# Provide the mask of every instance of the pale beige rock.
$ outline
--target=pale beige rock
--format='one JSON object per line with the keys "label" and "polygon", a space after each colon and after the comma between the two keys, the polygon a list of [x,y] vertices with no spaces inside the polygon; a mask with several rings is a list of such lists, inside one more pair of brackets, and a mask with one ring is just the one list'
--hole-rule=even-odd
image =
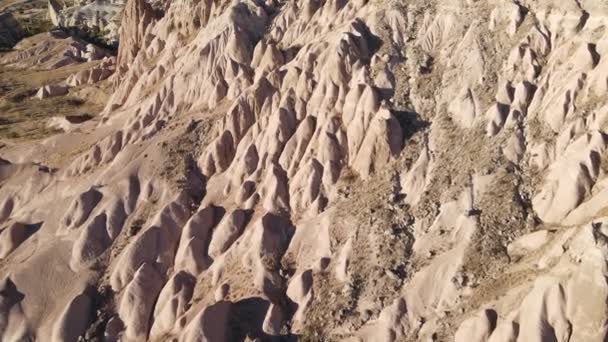
{"label": "pale beige rock", "polygon": [[[260,159],[256,145],[250,144],[242,154],[237,151],[237,155],[243,156],[237,158],[233,163],[231,167],[231,171],[232,175],[231,179],[232,185],[237,186],[243,184],[246,178],[252,175],[256,171]],[[244,146],[243,142],[240,144]]]}
{"label": "pale beige rock", "polygon": [[100,68],[95,68],[81,71],[72,75],[66,79],[66,84],[73,87],[80,86],[86,84],[93,84],[105,80],[113,74],[114,70],[109,68],[99,67]]}
{"label": "pale beige rock", "polygon": [[294,211],[299,211],[308,208],[317,198],[320,194],[322,183],[323,167],[316,159],[312,159],[305,166],[301,167],[297,173],[293,177],[290,186],[290,208]]}
{"label": "pale beige rock", "polygon": [[541,170],[546,168],[554,159],[554,150],[553,146],[549,146],[545,143],[540,143],[535,145],[530,148],[530,153],[531,155],[529,164]]}
{"label": "pale beige rock", "polygon": [[305,316],[306,311],[312,300],[314,295],[312,287],[313,285],[313,275],[312,270],[307,270],[294,276],[289,283],[286,294],[297,306],[296,311],[292,319],[294,326],[291,328],[297,331],[301,329]]}
{"label": "pale beige rock", "polygon": [[195,316],[185,329],[179,339],[180,342],[217,341],[224,341],[228,333],[228,319],[232,303],[226,301],[222,301],[204,308]]}
{"label": "pale beige rock", "polygon": [[402,191],[406,196],[405,201],[410,204],[414,204],[418,201],[428,182],[429,176],[432,171],[432,156],[426,144],[421,151],[417,160],[409,171],[401,177],[401,187]]}
{"label": "pale beige rock", "polygon": [[507,246],[507,250],[510,257],[519,257],[524,256],[529,253],[533,252],[543,246],[547,242],[550,237],[550,232],[546,230],[543,230],[535,232],[522,236]]}
{"label": "pale beige rock", "polygon": [[209,152],[205,155],[201,157],[200,163],[203,174],[210,176],[216,173],[220,173],[227,169],[231,162],[235,151],[233,135],[228,131],[224,131],[224,133],[213,142],[211,144]]}
{"label": "pale beige rock", "polygon": [[79,336],[83,335],[89,325],[92,303],[91,298],[85,294],[80,294],[72,299],[59,317],[53,328],[53,332],[51,341],[56,342],[76,342],[79,340]]}
{"label": "pale beige rock", "polygon": [[60,30],[51,30],[51,31],[38,34],[24,39],[19,42],[10,53],[4,54],[0,60],[0,64],[7,65],[18,68],[27,68],[35,70],[55,70],[67,66],[79,64],[87,60],[88,53],[85,41],[71,36]]}
{"label": "pale beige rock", "polygon": [[507,142],[507,145],[503,152],[506,158],[514,164],[518,164],[521,160],[525,151],[526,145],[525,147],[525,142],[524,137],[521,131],[517,130],[509,139]]}
{"label": "pale beige rock", "polygon": [[[74,97],[113,93],[101,115],[40,139],[6,137],[0,144],[0,245],[3,272],[19,286],[0,290],[0,340],[73,339],[83,328],[73,318],[82,306],[74,299],[86,285],[100,289],[98,323],[107,341],[151,340],[224,341],[235,337],[273,339],[318,332],[320,338],[365,341],[453,340],[460,341],[604,341],[606,333],[606,199],[606,88],[608,43],[605,23],[608,7],[599,1],[549,0],[530,1],[414,0],[400,4],[379,1],[200,1],[148,2],[130,0],[123,14],[118,59],[102,57],[107,52],[57,31],[26,38],[0,57],[0,67],[11,80],[27,69],[25,84],[54,84],[66,76]],[[28,240],[7,238],[19,222],[42,223]],[[14,108],[10,92],[1,96]],[[113,291],[100,291],[108,283]]]}
{"label": "pale beige rock", "polygon": [[30,225],[26,225],[22,223],[17,222],[11,224],[0,232],[0,260],[5,258],[31,236],[36,231],[35,227]]}
{"label": "pale beige rock", "polygon": [[[245,181],[239,188],[236,193],[235,196],[235,203],[240,204],[244,204],[247,200],[251,198],[254,193],[256,189],[256,186],[254,182],[250,181]],[[251,208],[251,206],[248,207]]]}
{"label": "pale beige rock", "polygon": [[226,299],[227,295],[228,297],[230,287],[229,284],[225,283],[218,287],[215,294],[214,295],[214,299],[218,302]]}
{"label": "pale beige rock", "polygon": [[36,94],[35,96],[39,99],[41,99],[58,96],[66,95],[68,92],[68,87],[65,85],[61,85],[53,84],[51,85],[46,85],[40,88]]}
{"label": "pale beige rock", "polygon": [[574,237],[570,234],[564,234],[563,241],[572,237],[572,251],[581,256],[580,263],[564,287],[565,295],[567,300],[566,315],[573,330],[569,340],[581,340],[598,341],[604,338],[608,330],[604,323],[607,315],[599,299],[608,297],[608,285],[605,280],[604,276],[606,268],[605,260],[606,246],[605,242],[606,232],[605,222],[602,218],[603,222],[585,226],[580,229],[571,229]]}
{"label": "pale beige rock", "polygon": [[513,99],[511,106],[512,106],[512,109],[516,110],[523,114],[527,113],[527,110],[533,95],[535,89],[534,85],[524,81],[517,84],[515,87]]}
{"label": "pale beige rock", "polygon": [[211,263],[208,252],[209,242],[212,237],[212,231],[216,223],[217,209],[212,206],[208,206],[200,210],[191,217],[185,225],[182,231],[178,247],[175,258],[175,269],[183,269],[193,274],[197,274],[207,268]]}
{"label": "pale beige rock", "polygon": [[225,215],[213,232],[213,235],[209,243],[208,252],[209,256],[216,258],[226,251],[240,236],[246,223],[247,213],[243,210],[237,209]]}
{"label": "pale beige rock", "polygon": [[492,334],[488,340],[488,342],[513,342],[517,341],[517,336],[519,332],[519,324],[511,319],[514,317],[508,317],[507,319],[498,323],[495,330],[492,333]]}
{"label": "pale beige rock", "polygon": [[123,73],[130,68],[139,51],[145,49],[145,40],[147,31],[152,26],[151,24],[154,20],[153,11],[149,4],[142,0],[128,0],[122,15],[120,34],[120,41],[124,48],[120,49],[117,58],[117,69]]}
{"label": "pale beige rock", "polygon": [[533,199],[533,205],[540,218],[547,222],[557,222],[566,217],[567,214],[578,206],[590,192],[599,172],[597,154],[603,152],[606,147],[606,139],[603,133],[595,132],[580,137],[570,145],[559,159],[553,164],[542,189]]}
{"label": "pale beige rock", "polygon": [[364,178],[368,178],[373,173],[389,163],[392,159],[397,157],[401,149],[403,137],[401,127],[397,121],[389,111],[385,109],[381,109],[375,116],[364,139],[360,149],[351,166]]}
{"label": "pale beige rock", "polygon": [[105,212],[92,219],[92,220],[82,231],[79,237],[74,244],[70,261],[70,265],[73,270],[81,270],[89,266],[111,245],[112,241],[106,229],[107,218]]}
{"label": "pale beige rock", "polygon": [[504,27],[505,31],[509,36],[513,36],[522,22],[524,17],[524,8],[517,3],[506,1],[497,7],[492,11],[489,26],[490,30],[494,30],[500,27]]}
{"label": "pale beige rock", "polygon": [[278,213],[287,212],[289,209],[289,200],[290,196],[288,186],[288,179],[284,170],[279,165],[271,165],[267,171],[259,190],[263,208],[267,211],[273,213]]}
{"label": "pale beige rock", "polygon": [[572,329],[571,324],[568,320],[565,309],[565,303],[566,299],[563,287],[557,281],[557,279],[545,278],[539,278],[535,283],[533,290],[524,300],[521,305],[519,318],[520,326],[518,340],[533,341],[541,342],[548,338],[552,338],[557,341],[568,341],[571,335]]}
{"label": "pale beige rock", "polygon": [[496,326],[497,313],[490,309],[486,309],[471,317],[463,322],[455,333],[454,340],[456,342],[483,342],[488,341],[488,339],[492,334]]}
{"label": "pale beige rock", "polygon": [[[346,108],[345,107],[343,120],[347,128],[349,159],[355,159],[365,137],[365,133],[370,124],[374,115],[379,108],[380,104],[380,100],[376,91],[371,87],[367,86],[362,91],[357,103],[357,106],[351,111]],[[344,104],[349,103],[347,99]]]}
{"label": "pale beige rock", "polygon": [[24,294],[20,292],[13,281],[9,277],[5,277],[0,283],[0,336],[2,340],[11,341],[21,341],[33,338],[29,329],[25,314],[23,313],[22,302],[24,298]]}
{"label": "pale beige rock", "polygon": [[365,326],[357,335],[364,341],[378,341],[387,342],[397,340],[404,337],[409,328],[404,319],[407,313],[407,308],[406,303],[403,298],[397,298],[390,305],[383,309],[378,319]]}
{"label": "pale beige rock", "polygon": [[254,224],[251,251],[252,257],[263,262],[277,260],[283,255],[293,234],[293,228],[285,218],[269,213],[263,216]]}
{"label": "pale beige rock", "polygon": [[176,331],[180,328],[177,321],[180,317],[186,313],[189,308],[196,280],[193,276],[184,271],[180,271],[172,276],[167,282],[161,291],[154,307],[153,318],[153,322],[150,331],[150,339],[159,338],[164,334]]}
{"label": "pale beige rock", "polygon": [[336,257],[335,275],[338,280],[342,282],[346,282],[348,275],[348,267],[350,260],[350,255],[352,252],[352,239],[349,239],[344,245],[341,249],[339,254],[337,258]]}
{"label": "pale beige rock", "polygon": [[463,89],[458,95],[450,104],[448,109],[451,114],[454,121],[462,128],[471,128],[473,125],[475,120],[478,115],[478,111],[476,101],[473,93],[471,89]]}
{"label": "pale beige rock", "polygon": [[508,105],[497,103],[491,106],[487,111],[485,115],[487,120],[487,124],[486,129],[487,135],[491,137],[497,134],[503,127],[510,111],[510,107]]}
{"label": "pale beige rock", "polygon": [[78,227],[86,221],[93,210],[102,198],[103,196],[101,192],[94,188],[91,188],[86,191],[78,195],[78,196],[69,207],[62,221],[66,229],[60,232],[66,233],[70,230]]}
{"label": "pale beige rock", "polygon": [[576,233],[576,229],[571,228],[566,230],[563,234],[557,236],[545,247],[542,255],[539,259],[537,263],[538,268],[543,269],[547,269],[555,265],[568,249],[568,242]]}
{"label": "pale beige rock", "polygon": [[0,223],[4,223],[10,216],[13,210],[14,206],[14,202],[13,198],[9,197],[3,201],[1,206],[0,207]]}
{"label": "pale beige rock", "polygon": [[118,313],[125,326],[124,338],[128,341],[134,341],[145,340],[148,336],[151,317],[154,309],[156,298],[162,286],[163,280],[156,270],[149,264],[144,262],[135,273],[131,282],[125,287],[120,304],[118,308]]}
{"label": "pale beige rock", "polygon": [[117,291],[122,289],[132,280],[134,275],[143,263],[148,263],[147,268],[154,267],[163,277],[168,268],[173,266],[174,258],[181,228],[185,224],[186,216],[185,208],[178,202],[172,202],[162,209],[153,220],[151,226],[134,238],[122,252],[110,277],[111,287]]}
{"label": "pale beige rock", "polygon": [[515,89],[513,87],[511,82],[507,80],[503,80],[499,82],[498,87],[495,98],[497,102],[502,104],[507,105],[511,104],[513,101]]}
{"label": "pale beige rock", "polygon": [[[467,281],[468,276],[461,271],[467,248],[471,242],[478,227],[478,218],[472,215],[468,215],[474,202],[474,192],[469,188],[464,190],[456,200],[442,204],[439,214],[426,232],[416,230],[416,240],[413,246],[413,250],[419,257],[437,254],[427,266],[417,272],[405,287],[405,299],[408,305],[408,318],[411,324],[423,317],[433,317],[435,313],[455,305],[469,285]],[[442,243],[437,243],[440,239]]]}

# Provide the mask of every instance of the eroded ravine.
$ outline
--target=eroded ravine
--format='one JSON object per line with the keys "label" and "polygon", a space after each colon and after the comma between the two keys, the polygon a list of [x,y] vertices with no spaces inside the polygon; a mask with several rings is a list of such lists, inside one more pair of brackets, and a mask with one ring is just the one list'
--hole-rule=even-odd
{"label": "eroded ravine", "polygon": [[[106,82],[113,90],[102,113],[89,122],[62,124],[65,132],[37,141],[0,148],[0,271],[4,278],[0,306],[0,335],[4,341],[41,340],[76,341],[81,334],[86,340],[131,341],[355,340],[374,341],[603,341],[606,334],[606,233],[603,225],[607,110],[603,96],[608,89],[606,30],[607,7],[599,2],[551,1],[416,1],[409,3],[373,1],[183,1],[171,2],[163,15],[142,0],[130,0],[124,8],[117,59],[108,58],[70,77],[69,87]],[[1,57],[2,66],[40,65],[35,56],[58,48],[67,51],[59,64],[83,58],[86,48],[50,35],[44,47],[26,45]],[[48,59],[48,69],[57,68],[56,59]]]}

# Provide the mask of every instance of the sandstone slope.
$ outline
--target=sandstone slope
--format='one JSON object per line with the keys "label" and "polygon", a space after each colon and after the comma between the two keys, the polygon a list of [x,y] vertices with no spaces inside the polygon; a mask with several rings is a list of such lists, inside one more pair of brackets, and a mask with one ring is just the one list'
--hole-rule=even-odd
{"label": "sandstone slope", "polygon": [[[105,341],[244,341],[248,340],[363,341],[605,341],[608,315],[606,185],[608,61],[607,6],[600,1],[548,0],[497,1],[435,0],[401,1],[331,0],[279,1],[172,1],[163,14],[143,0],[129,0],[123,12],[117,61],[106,62],[113,92],[98,118],[80,127],[33,143],[11,145],[0,149],[0,295],[0,335],[2,340]],[[52,63],[36,60],[38,45],[4,57],[5,63]],[[73,86],[100,81],[92,69],[66,81]]]}

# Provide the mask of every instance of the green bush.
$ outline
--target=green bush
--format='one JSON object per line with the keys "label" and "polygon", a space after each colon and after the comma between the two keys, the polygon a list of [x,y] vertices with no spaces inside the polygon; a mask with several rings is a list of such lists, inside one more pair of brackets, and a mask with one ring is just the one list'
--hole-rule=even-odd
{"label": "green bush", "polygon": [[31,17],[29,18],[24,18],[20,19],[20,23],[22,27],[26,37],[32,36],[38,34],[49,31],[54,28],[53,23],[49,20],[43,17]]}

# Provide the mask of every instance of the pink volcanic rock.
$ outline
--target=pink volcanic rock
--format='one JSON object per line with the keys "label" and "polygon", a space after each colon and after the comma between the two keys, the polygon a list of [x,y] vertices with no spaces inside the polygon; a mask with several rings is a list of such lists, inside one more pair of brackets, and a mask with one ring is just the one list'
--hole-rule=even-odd
{"label": "pink volcanic rock", "polygon": [[14,200],[10,197],[9,197],[4,200],[0,206],[0,223],[4,222],[9,218],[14,207]]}
{"label": "pink volcanic rock", "polygon": [[120,34],[120,41],[123,48],[119,49],[116,64],[118,69],[124,74],[124,71],[130,68],[139,51],[146,46],[146,35],[154,20],[153,10],[147,2],[140,0],[129,0],[126,5],[122,16]]}
{"label": "pink volcanic rock", "polygon": [[35,232],[35,228],[29,225],[26,225],[22,223],[17,222],[11,224],[0,232],[0,258],[4,259],[12,252],[17,248]]}
{"label": "pink volcanic rock", "polygon": [[135,237],[126,248],[122,251],[115,268],[111,275],[110,280],[113,289],[118,290],[122,289],[132,280],[134,275],[143,263],[147,263],[148,267],[154,267],[158,273],[164,276],[165,272],[173,265],[175,253],[180,234],[181,228],[185,224],[186,214],[185,209],[179,201],[175,201],[168,204],[154,219],[150,227]]}
{"label": "pink volcanic rock", "polygon": [[534,288],[530,294],[526,297],[522,303],[520,314],[520,331],[518,339],[530,341],[542,341],[548,338],[552,338],[557,341],[568,341],[570,337],[572,330],[571,324],[568,320],[565,310],[565,295],[562,286],[546,278],[536,280]]}
{"label": "pink volcanic rock", "polygon": [[78,195],[69,207],[65,215],[62,220],[65,229],[60,232],[66,232],[81,225],[86,221],[93,210],[102,198],[103,194],[94,188],[91,188],[86,191]]}
{"label": "pink volcanic rock", "polygon": [[148,334],[151,317],[157,296],[163,284],[163,280],[154,267],[147,263],[143,263],[135,273],[131,282],[125,287],[120,304],[118,308],[118,313],[126,328],[124,335],[127,340],[139,340],[146,339]]}
{"label": "pink volcanic rock", "polygon": [[323,171],[323,166],[315,159],[311,159],[311,161],[305,166],[301,168],[294,176],[290,185],[290,207],[295,211],[305,209],[310,206],[319,196],[321,191]]}
{"label": "pink volcanic rock", "polygon": [[[107,52],[58,32],[28,37],[0,58],[0,67],[17,79],[22,69],[53,79],[81,70],[66,81],[85,97],[94,89],[113,92],[102,113],[72,130],[37,139],[7,137],[0,142],[0,248],[4,281],[0,295],[0,339],[8,341],[35,339],[74,340],[85,331],[100,332],[98,324],[107,340],[142,341],[217,341],[317,334],[319,338],[360,341],[445,340],[468,341],[602,341],[606,340],[607,254],[606,201],[608,197],[605,159],[608,32],[604,24],[608,7],[600,1],[549,0],[529,1],[414,0],[403,3],[358,0],[235,2],[220,0],[159,2],[129,1],[123,14],[118,58],[101,57]],[[113,289],[88,300],[81,288],[108,285]],[[21,222],[42,222],[35,235],[26,240]],[[112,90],[99,82],[112,74]],[[94,325],[87,325],[95,309],[99,311]],[[11,104],[12,91],[0,95]]]}
{"label": "pink volcanic rock", "polygon": [[31,338],[31,334],[28,330],[27,322],[21,303],[24,297],[10,277],[5,277],[0,283],[0,336],[3,340],[14,341],[25,340]]}
{"label": "pink volcanic rock", "polygon": [[241,235],[246,223],[247,213],[243,210],[237,209],[226,215],[224,217],[213,231],[213,235],[210,241],[208,250],[209,256],[216,258],[226,251],[239,237]]}
{"label": "pink volcanic rock", "polygon": [[46,85],[40,88],[36,94],[35,96],[39,99],[41,99],[58,96],[66,95],[68,92],[68,87],[65,85],[54,84],[50,85]]}
{"label": "pink volcanic rock", "polygon": [[180,271],[170,278],[161,291],[154,307],[153,321],[150,332],[150,338],[159,338],[164,334],[182,328],[178,325],[178,319],[187,312],[190,306],[190,302],[193,292],[196,279],[185,271]]}
{"label": "pink volcanic rock", "polygon": [[84,334],[91,318],[92,300],[87,294],[79,294],[71,300],[64,310],[55,324],[53,328],[53,335],[51,340],[59,342],[68,341],[78,341],[79,337]]}
{"label": "pink volcanic rock", "polygon": [[355,158],[352,165],[354,169],[358,171],[362,177],[367,178],[375,171],[380,169],[396,156],[397,156],[401,149],[403,137],[401,128],[399,124],[392,114],[387,109],[381,109],[375,116],[366,135],[361,148]]}
{"label": "pink volcanic rock", "polygon": [[73,270],[80,270],[89,266],[110,246],[112,241],[108,235],[106,228],[107,222],[107,215],[103,213],[94,218],[81,232],[79,237],[74,244],[72,251],[72,255],[70,263]]}
{"label": "pink volcanic rock", "polygon": [[532,200],[535,210],[541,219],[547,222],[557,222],[565,217],[568,213],[579,205],[590,192],[599,172],[598,154],[602,154],[606,147],[606,136],[600,132],[593,132],[580,137],[570,144],[562,156],[552,166],[541,189]]}
{"label": "pink volcanic rock", "polygon": [[227,301],[220,301],[203,309],[193,318],[191,322],[184,330],[179,340],[185,342],[210,341],[221,341],[225,340],[228,333],[228,321],[232,305],[233,304]]}
{"label": "pink volcanic rock", "polygon": [[202,209],[195,213],[184,226],[175,258],[175,267],[178,269],[183,269],[193,274],[198,274],[209,266],[212,262],[209,253],[209,245],[212,238],[213,230],[217,223],[218,209],[211,206]]}
{"label": "pink volcanic rock", "polygon": [[228,131],[224,131],[224,133],[213,142],[211,149],[208,153],[201,158],[201,167],[204,174],[208,176],[222,172],[229,166],[234,156],[235,149],[234,145],[235,143],[232,134]]}
{"label": "pink volcanic rock", "polygon": [[496,321],[497,319],[496,312],[488,309],[481,312],[463,322],[456,333],[454,338],[455,342],[467,341],[476,342],[480,342],[487,341],[496,327]]}
{"label": "pink volcanic rock", "polygon": [[100,68],[95,68],[84,70],[70,76],[66,81],[67,84],[74,87],[76,86],[80,86],[84,84],[93,84],[106,79],[113,74],[114,70],[106,67],[98,67]]}

